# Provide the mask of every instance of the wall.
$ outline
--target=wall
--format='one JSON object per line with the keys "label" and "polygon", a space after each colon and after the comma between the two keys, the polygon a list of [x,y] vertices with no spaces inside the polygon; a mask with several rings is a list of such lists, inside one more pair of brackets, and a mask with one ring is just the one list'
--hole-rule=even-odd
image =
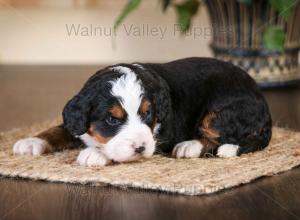
{"label": "wall", "polygon": [[[159,6],[156,1],[147,1],[126,20],[125,26],[120,27],[115,37],[110,34],[113,22],[123,6],[123,4],[101,4],[96,7],[22,7],[20,8],[6,5],[0,9],[0,64],[103,64],[119,62],[142,61],[166,61],[184,57],[195,56],[212,56],[209,48],[209,44],[211,37],[211,31],[206,11],[203,7],[194,21],[194,26],[189,36],[184,37],[177,31],[178,27],[174,29],[175,17],[173,9],[168,10],[167,14],[162,13]],[[79,24],[81,28],[77,36],[74,32],[70,33],[71,24],[74,24],[77,30]],[[152,28],[152,32],[141,32],[147,27]],[[92,29],[95,33],[89,33]]]}

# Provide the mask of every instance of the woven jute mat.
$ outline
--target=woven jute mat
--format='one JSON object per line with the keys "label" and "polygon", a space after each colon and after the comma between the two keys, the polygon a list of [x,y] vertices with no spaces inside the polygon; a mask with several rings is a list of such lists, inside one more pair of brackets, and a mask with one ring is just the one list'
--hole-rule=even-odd
{"label": "woven jute mat", "polygon": [[0,174],[4,176],[15,177],[20,177],[38,180],[44,180],[58,182],[103,185],[114,185],[114,186],[156,190],[189,195],[195,195],[206,194],[247,183],[261,176],[271,176],[278,173],[289,170],[294,167],[300,165],[300,133],[278,128],[273,128],[273,137],[270,144],[265,150],[228,159],[220,158],[175,159],[165,156],[154,156],[150,159],[135,162],[120,164],[97,168],[92,168],[82,167],[76,164],[76,160],[79,150],[67,150],[41,156],[14,156],[12,153],[12,145],[18,139],[34,135],[42,130],[59,123],[59,119],[50,121],[26,128],[21,128],[2,133],[0,133]]}

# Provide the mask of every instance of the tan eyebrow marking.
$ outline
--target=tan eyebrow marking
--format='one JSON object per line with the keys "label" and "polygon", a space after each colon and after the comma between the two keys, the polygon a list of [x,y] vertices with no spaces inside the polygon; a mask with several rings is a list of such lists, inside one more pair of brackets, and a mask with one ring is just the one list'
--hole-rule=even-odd
{"label": "tan eyebrow marking", "polygon": [[112,115],[114,117],[120,119],[124,119],[125,115],[125,111],[122,107],[118,105],[114,105],[109,111]]}
{"label": "tan eyebrow marking", "polygon": [[150,101],[144,99],[141,104],[140,107],[139,111],[141,112],[139,113],[144,113],[148,111],[149,110],[151,105]]}

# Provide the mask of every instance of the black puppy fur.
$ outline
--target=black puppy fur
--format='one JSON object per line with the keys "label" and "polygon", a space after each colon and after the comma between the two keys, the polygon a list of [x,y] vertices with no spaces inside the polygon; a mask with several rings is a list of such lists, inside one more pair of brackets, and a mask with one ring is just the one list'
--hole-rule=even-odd
{"label": "black puppy fur", "polygon": [[[153,116],[149,125],[153,125],[154,121],[162,125],[156,137],[159,143],[157,147],[159,152],[171,152],[177,143],[188,140],[197,139],[206,147],[205,153],[215,154],[218,147],[224,144],[233,144],[239,146],[238,155],[263,149],[267,146],[271,138],[272,122],[267,103],[253,79],[245,72],[232,64],[209,58],[187,58],[163,64],[145,63],[139,66],[132,64],[119,64],[114,66],[125,66],[134,71],[143,84],[146,92],[145,96],[154,103]],[[105,122],[100,122],[105,116],[107,110],[116,100],[109,92],[111,88],[108,82],[119,77],[120,73],[113,71],[109,67],[99,71],[88,80],[78,95],[68,102],[63,111],[64,127],[74,136],[79,136],[86,132],[93,121],[97,123],[97,129],[105,136],[113,136],[118,129],[107,129]]]}

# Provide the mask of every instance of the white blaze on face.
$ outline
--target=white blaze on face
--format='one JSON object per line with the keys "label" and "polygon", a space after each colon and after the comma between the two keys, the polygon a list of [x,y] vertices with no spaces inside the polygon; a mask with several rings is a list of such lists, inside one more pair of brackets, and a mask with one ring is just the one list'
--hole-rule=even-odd
{"label": "white blaze on face", "polygon": [[115,81],[111,82],[112,84],[111,94],[116,97],[119,97],[121,101],[121,103],[120,103],[129,116],[136,118],[142,99],[144,91],[139,80],[137,80],[135,73],[130,69],[126,67],[117,66],[119,67],[114,67],[113,70],[114,70],[124,74],[123,75]]}
{"label": "white blaze on face", "polygon": [[138,159],[141,155],[135,153],[135,149],[141,146],[145,146],[145,150],[141,156],[147,157],[151,157],[153,155],[155,147],[155,142],[150,128],[144,123],[142,121],[138,113],[142,101],[144,90],[140,82],[137,78],[136,75],[132,70],[127,67],[118,66],[111,69],[123,74],[121,77],[116,80],[111,82],[112,85],[111,94],[119,99],[121,105],[127,114],[127,118],[126,122],[122,127],[120,131],[106,144],[104,148],[105,152],[110,159],[121,162],[124,161],[128,161]]}

